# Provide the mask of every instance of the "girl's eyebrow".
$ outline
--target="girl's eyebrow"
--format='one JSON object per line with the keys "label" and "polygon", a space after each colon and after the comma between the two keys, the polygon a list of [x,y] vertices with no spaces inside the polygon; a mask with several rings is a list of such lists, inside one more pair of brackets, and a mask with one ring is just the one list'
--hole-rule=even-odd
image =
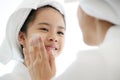
{"label": "girl's eyebrow", "polygon": [[45,22],[41,22],[43,23],[38,23],[38,25],[45,25],[50,26],[50,24]]}
{"label": "girl's eyebrow", "polygon": [[58,26],[59,30],[60,29],[66,30],[66,28],[62,26]]}
{"label": "girl's eyebrow", "polygon": [[[42,23],[38,23],[38,25],[42,25],[51,26],[51,24],[44,22],[40,22]],[[66,28],[62,26],[58,26],[59,29],[63,29],[66,30]]]}

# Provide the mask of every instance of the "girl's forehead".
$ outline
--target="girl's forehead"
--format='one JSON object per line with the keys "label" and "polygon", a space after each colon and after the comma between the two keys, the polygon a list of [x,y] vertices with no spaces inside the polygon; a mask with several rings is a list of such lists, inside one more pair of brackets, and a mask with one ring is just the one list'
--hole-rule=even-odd
{"label": "girl's forehead", "polygon": [[52,8],[49,7],[45,9],[40,10],[42,9],[38,10],[37,14],[36,12],[35,21],[39,22],[40,25],[41,23],[47,25],[51,23],[49,22],[54,22],[54,24],[59,24],[57,25],[65,27],[65,20],[63,15],[59,12]]}

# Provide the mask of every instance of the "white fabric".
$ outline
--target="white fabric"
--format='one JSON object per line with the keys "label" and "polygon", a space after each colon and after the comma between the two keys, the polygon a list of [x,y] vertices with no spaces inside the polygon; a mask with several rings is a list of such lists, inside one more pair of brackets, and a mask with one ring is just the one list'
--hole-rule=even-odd
{"label": "white fabric", "polygon": [[120,35],[119,37],[120,31],[120,26],[114,26],[110,28],[106,35],[104,42],[100,45],[98,49],[85,51],[80,51],[77,56],[77,58],[68,68],[64,73],[63,71],[63,74],[53,80],[120,80],[120,75],[119,77],[120,73]]}
{"label": "white fabric", "polygon": [[64,0],[64,2],[73,2],[78,1],[80,0]]}
{"label": "white fabric", "polygon": [[[84,11],[89,15],[97,18],[100,19],[108,21],[114,24],[120,25],[120,9],[119,11],[120,4],[120,0],[76,0],[74,1],[79,1],[79,3],[81,7],[83,10]],[[75,0],[64,0],[67,2],[72,2]]]}
{"label": "white fabric", "polygon": [[0,69],[0,80],[31,80],[27,69],[24,65],[24,64],[15,60],[10,60],[2,69],[1,71]]}
{"label": "white fabric", "polygon": [[8,21],[6,30],[6,34],[5,38],[6,37],[0,49],[0,61],[1,63],[6,64],[9,60],[14,59],[20,61],[24,60],[22,58],[22,54],[21,56],[22,51],[19,43],[18,42],[18,34],[27,17],[32,9],[38,9],[36,8],[41,7],[46,5],[50,5],[54,7],[60,11],[61,13],[61,14],[65,15],[64,12],[64,10],[62,6],[60,5],[63,5],[53,0],[24,0],[14,13],[11,15]]}

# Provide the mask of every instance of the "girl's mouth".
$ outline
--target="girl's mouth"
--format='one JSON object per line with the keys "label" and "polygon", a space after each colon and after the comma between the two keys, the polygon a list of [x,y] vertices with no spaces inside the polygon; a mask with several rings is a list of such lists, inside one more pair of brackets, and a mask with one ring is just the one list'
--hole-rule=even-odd
{"label": "girl's mouth", "polygon": [[51,50],[55,51],[58,50],[57,47],[53,46],[45,46],[45,47],[47,51]]}
{"label": "girl's mouth", "polygon": [[55,56],[56,54],[56,50],[57,52],[58,48],[54,46],[45,46],[46,50],[48,54],[51,54]]}

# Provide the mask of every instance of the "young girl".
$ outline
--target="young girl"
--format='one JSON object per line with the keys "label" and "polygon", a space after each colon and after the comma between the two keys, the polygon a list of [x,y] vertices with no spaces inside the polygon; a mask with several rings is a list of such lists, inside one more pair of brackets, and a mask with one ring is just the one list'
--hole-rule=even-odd
{"label": "young girl", "polygon": [[[54,76],[56,71],[55,66],[54,56],[60,54],[61,51],[63,47],[64,41],[65,29],[65,22],[64,13],[63,9],[59,3],[51,0],[35,0],[27,1],[27,0],[23,2],[17,10],[13,13],[8,22],[6,30],[6,40],[4,41],[7,45],[6,49],[2,50],[0,54],[3,54],[7,56],[1,59],[1,63],[5,64],[5,66],[3,70],[1,72],[1,77],[0,79],[5,80],[49,80]],[[12,71],[6,70],[4,69],[11,67],[12,67]],[[12,64],[12,63],[16,65],[14,67]]]}

